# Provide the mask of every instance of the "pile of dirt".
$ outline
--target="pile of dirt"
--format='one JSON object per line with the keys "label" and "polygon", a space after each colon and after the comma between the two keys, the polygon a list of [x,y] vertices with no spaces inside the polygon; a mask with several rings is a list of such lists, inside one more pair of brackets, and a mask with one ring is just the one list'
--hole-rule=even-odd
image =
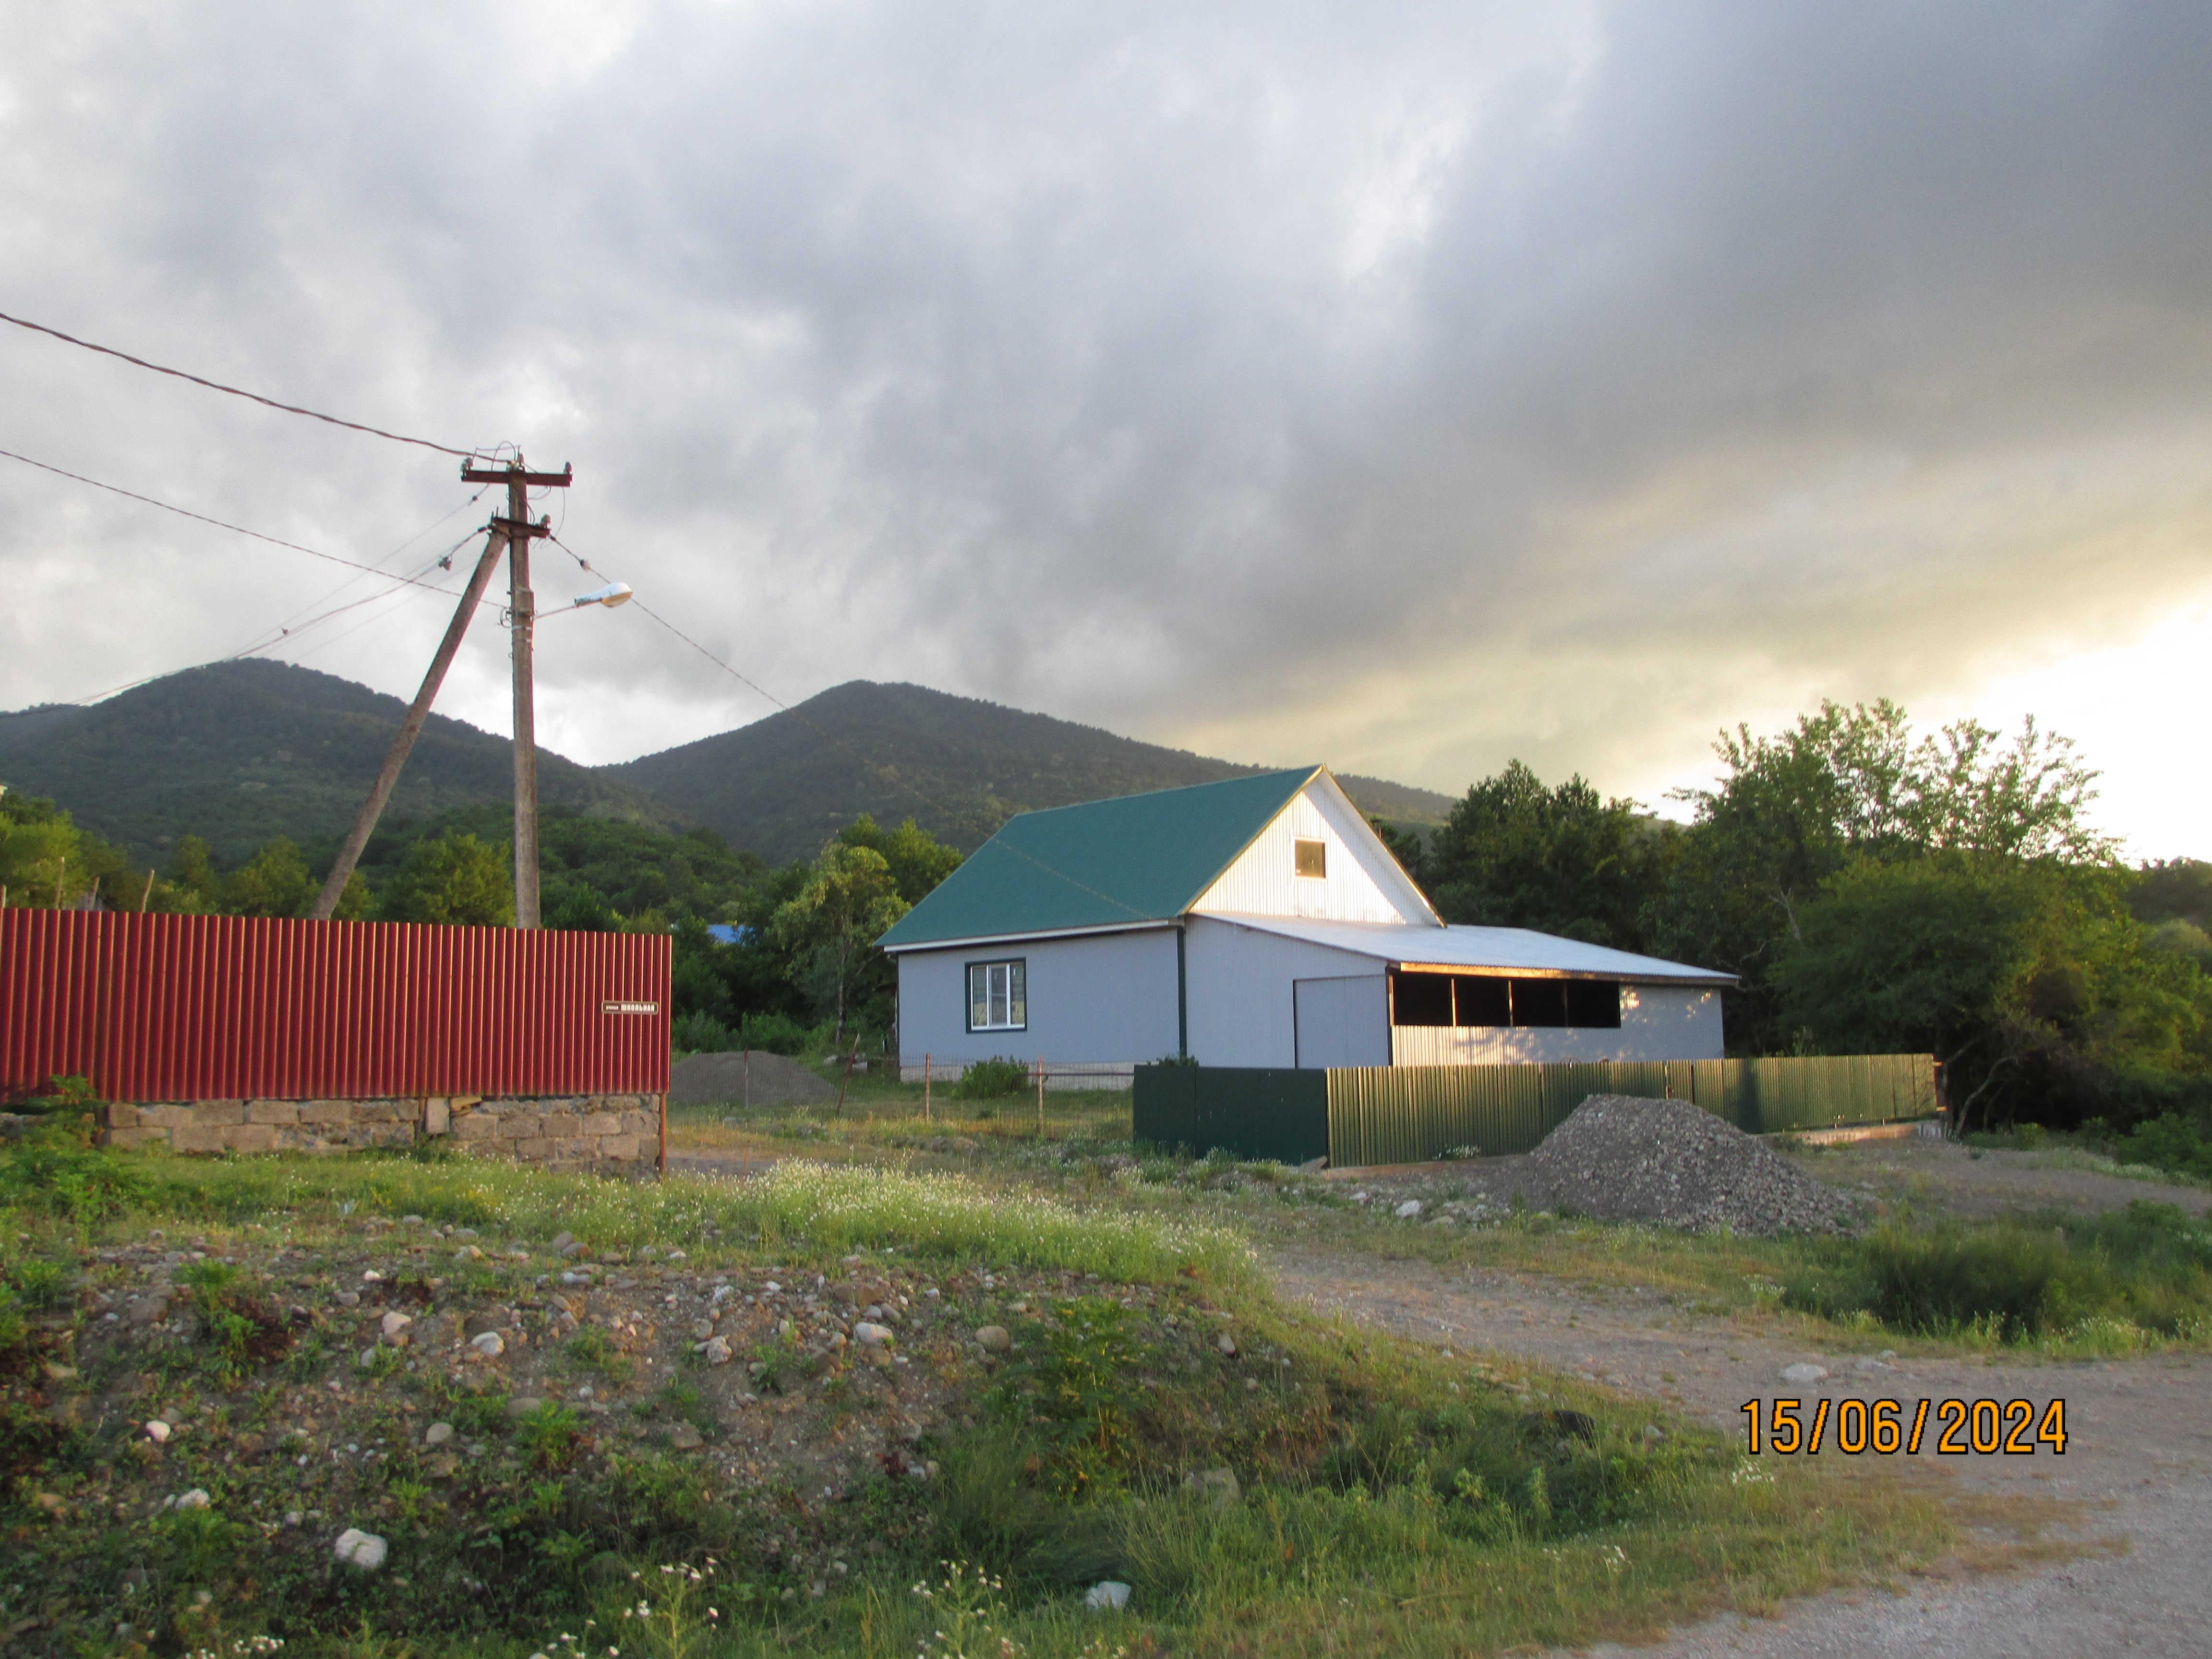
{"label": "pile of dirt", "polygon": [[1612,1096],[1590,1096],[1531,1153],[1514,1175],[1528,1201],[1608,1220],[1641,1221],[1686,1231],[1731,1230],[1747,1234],[1844,1231],[1857,1222],[1860,1208],[1855,1200],[1804,1174],[1769,1147],[1698,1107],[1676,1101]]}
{"label": "pile of dirt", "polygon": [[696,1054],[678,1061],[672,1069],[669,1097],[671,1106],[711,1105],[750,1103],[753,1105],[799,1105],[835,1101],[837,1089],[797,1060],[762,1050]]}

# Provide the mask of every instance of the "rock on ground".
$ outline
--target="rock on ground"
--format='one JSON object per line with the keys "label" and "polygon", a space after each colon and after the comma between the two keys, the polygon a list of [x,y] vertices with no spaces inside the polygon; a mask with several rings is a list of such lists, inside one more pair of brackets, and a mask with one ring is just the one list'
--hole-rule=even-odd
{"label": "rock on ground", "polygon": [[333,1546],[333,1555],[337,1561],[366,1572],[373,1572],[382,1566],[388,1554],[388,1543],[382,1536],[349,1527],[339,1534]]}
{"label": "rock on ground", "polygon": [[1859,1216],[1857,1202],[1803,1173],[1771,1149],[1698,1107],[1680,1101],[1592,1095],[1547,1137],[1515,1174],[1528,1204],[1569,1209],[1601,1219],[1642,1221],[1689,1231],[1731,1230],[1760,1236],[1788,1231],[1832,1232],[1851,1227]]}
{"label": "rock on ground", "polygon": [[[739,1052],[691,1054],[672,1066],[668,1101],[672,1106],[734,1104],[747,1099],[747,1055]],[[797,1060],[756,1049],[750,1054],[750,1101],[754,1105],[802,1104],[835,1100],[837,1090]]]}

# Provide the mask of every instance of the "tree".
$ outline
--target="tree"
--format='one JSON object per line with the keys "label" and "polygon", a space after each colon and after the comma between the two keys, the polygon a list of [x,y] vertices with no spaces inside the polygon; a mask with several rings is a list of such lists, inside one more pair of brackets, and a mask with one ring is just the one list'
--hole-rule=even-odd
{"label": "tree", "polygon": [[68,907],[90,884],[83,867],[80,836],[70,816],[48,799],[0,793],[0,885],[7,889],[7,903],[13,908]]}
{"label": "tree", "polygon": [[881,831],[871,815],[863,813],[836,838],[845,846],[874,850],[884,858],[902,899],[909,908],[921,901],[965,860],[957,849],[939,842],[908,816],[893,832]]}
{"label": "tree", "polygon": [[2212,927],[2212,863],[2187,859],[2148,861],[2140,866],[2128,892],[2128,906],[2138,920],[2149,924],[2174,921],[2192,924],[2200,929]]}
{"label": "tree", "polygon": [[175,889],[200,901],[210,911],[221,905],[222,884],[214,866],[210,844],[198,836],[187,834],[179,837],[172,858],[168,880]]}
{"label": "tree", "polygon": [[2101,868],[1973,854],[1941,853],[1889,863],[1863,857],[1831,878],[1798,911],[1798,925],[1773,966],[1772,979],[1784,1024],[1831,1052],[1929,1051],[1943,1062],[1960,1124],[2002,1100],[2079,1116],[2083,1078],[2094,1072],[2139,1075],[2201,1070],[2212,1018],[2212,988],[2193,964],[2154,948],[2149,932],[2127,913],[2118,873]]}
{"label": "tree", "polygon": [[247,863],[222,882],[222,904],[226,913],[256,917],[301,917],[307,914],[320,890],[299,848],[289,839],[280,836],[264,845]]}
{"label": "tree", "polygon": [[1733,1036],[1756,1049],[1780,1038],[1771,969],[1783,948],[1802,935],[1799,912],[1826,881],[1855,860],[1893,861],[1944,853],[2105,865],[2112,844],[2087,823],[2094,778],[2066,739],[2043,733],[2031,718],[2008,744],[1995,730],[1966,720],[1916,738],[1904,709],[1887,700],[1846,708],[1829,701],[1777,737],[1756,737],[1741,725],[1715,744],[1725,773],[1715,788],[1677,792],[1695,814],[1663,890],[1645,915],[1646,930],[1659,952],[1738,974],[1742,981],[1729,1011]]}
{"label": "tree", "polygon": [[386,896],[382,911],[386,920],[459,926],[512,927],[514,915],[508,849],[484,842],[470,834],[450,833],[413,845]]}
{"label": "tree", "polygon": [[901,896],[889,862],[881,852],[839,842],[826,847],[799,891],[775,911],[769,926],[770,938],[790,951],[817,985],[819,1000],[833,1005],[837,1037],[842,1041],[849,1003],[856,991],[880,986],[888,977],[887,959],[874,943],[912,907]]}
{"label": "tree", "polygon": [[1446,921],[1527,927],[1630,950],[1642,949],[1641,911],[1656,893],[1674,851],[1675,830],[1643,817],[1632,800],[1603,799],[1580,775],[1548,788],[1530,768],[1516,759],[1501,773],[1473,785],[1435,835],[1422,866],[1431,901]]}

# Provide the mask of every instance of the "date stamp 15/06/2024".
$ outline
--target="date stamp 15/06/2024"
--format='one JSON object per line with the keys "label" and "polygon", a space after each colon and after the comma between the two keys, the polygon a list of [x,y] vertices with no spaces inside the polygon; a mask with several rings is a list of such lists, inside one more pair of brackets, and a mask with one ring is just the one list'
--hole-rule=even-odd
{"label": "date stamp 15/06/2024", "polygon": [[1816,1455],[1828,1450],[1845,1455],[1917,1455],[1930,1435],[1933,1451],[1943,1455],[2033,1455],[2039,1450],[2063,1456],[2066,1447],[2065,1399],[2054,1397],[2039,1406],[2028,1399],[1948,1398],[1906,1403],[1899,1401],[1752,1399],[1739,1408],[1746,1419],[1747,1449],[1751,1455]]}

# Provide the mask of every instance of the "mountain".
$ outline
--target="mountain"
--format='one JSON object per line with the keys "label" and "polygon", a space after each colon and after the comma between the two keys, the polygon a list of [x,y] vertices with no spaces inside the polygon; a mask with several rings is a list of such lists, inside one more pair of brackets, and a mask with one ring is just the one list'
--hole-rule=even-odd
{"label": "mountain", "polygon": [[[603,769],[772,861],[811,856],[830,836],[864,810],[887,824],[909,815],[942,840],[970,851],[1015,811],[1229,778],[1267,770],[1127,738],[1097,728],[911,684],[853,681],[742,728]],[[1440,823],[1453,804],[1446,795],[1349,775],[1340,780],[1362,810],[1408,823]]]}
{"label": "mountain", "polygon": [[[165,860],[178,836],[191,832],[209,840],[219,865],[235,865],[274,836],[288,836],[318,858],[328,856],[353,820],[406,709],[402,701],[337,677],[286,664],[250,659],[182,671],[89,707],[49,705],[0,715],[0,781],[26,793],[55,798],[82,824],[148,860]],[[386,823],[512,795],[510,741],[433,713],[419,738],[384,817]],[[620,781],[547,751],[538,765],[541,800],[591,813],[672,826],[680,815]]]}
{"label": "mountain", "polygon": [[[969,851],[1015,811],[1266,770],[1126,738],[1097,728],[915,686],[853,681],[740,729],[617,765],[592,769],[544,752],[538,772],[543,804],[665,828],[705,826],[774,863],[812,856],[828,837],[863,811],[890,825],[909,814],[943,839]],[[332,675],[255,659],[185,670],[89,707],[49,705],[0,715],[0,782],[63,804],[82,824],[146,859],[165,861],[179,835],[200,834],[228,867],[280,833],[326,859],[352,820],[405,709],[400,701]],[[386,826],[511,796],[511,750],[507,738],[433,714],[385,813]],[[1349,775],[1340,780],[1363,809],[1405,823],[1439,823],[1452,803],[1443,794]]]}

